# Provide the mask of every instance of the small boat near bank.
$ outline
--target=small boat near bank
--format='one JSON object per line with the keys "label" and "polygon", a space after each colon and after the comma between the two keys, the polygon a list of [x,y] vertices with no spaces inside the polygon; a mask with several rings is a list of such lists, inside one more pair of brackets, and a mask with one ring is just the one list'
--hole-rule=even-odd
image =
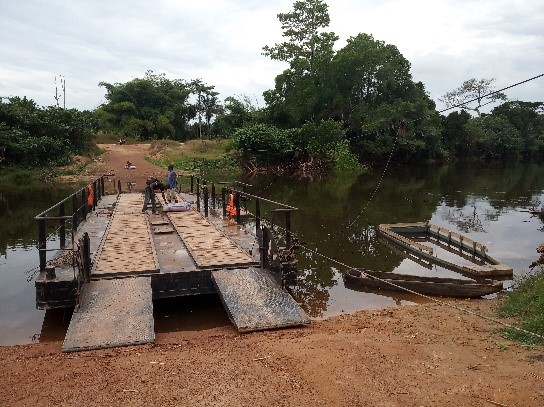
{"label": "small boat near bank", "polygon": [[369,288],[384,290],[407,292],[406,291],[427,295],[462,298],[478,298],[483,296],[500,292],[503,288],[503,284],[501,281],[489,280],[483,280],[479,281],[459,279],[419,276],[367,270],[363,271],[351,269],[344,276],[344,280],[348,283]]}
{"label": "small boat near bank", "polygon": [[[511,278],[513,274],[513,269],[490,256],[486,246],[458,233],[430,223],[417,222],[415,223],[380,224],[377,231],[379,235],[405,252],[407,256],[417,261],[423,261],[438,265],[472,278]],[[455,254],[464,261],[458,262],[436,256],[432,248],[419,242],[427,240]]]}

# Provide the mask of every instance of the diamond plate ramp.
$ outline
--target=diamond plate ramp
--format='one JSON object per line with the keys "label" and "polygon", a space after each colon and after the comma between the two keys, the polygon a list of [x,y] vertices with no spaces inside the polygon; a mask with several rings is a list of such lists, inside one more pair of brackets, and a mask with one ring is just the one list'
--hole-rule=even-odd
{"label": "diamond plate ramp", "polygon": [[74,312],[62,347],[63,352],[70,352],[151,343],[155,340],[152,298],[151,281],[150,277],[131,278],[93,281],[83,287],[81,297],[80,308]]}
{"label": "diamond plate ramp", "polygon": [[232,322],[240,332],[247,332],[308,324],[309,318],[289,294],[283,291],[266,271],[254,268],[226,270],[226,269],[212,271],[212,278],[219,294]]}

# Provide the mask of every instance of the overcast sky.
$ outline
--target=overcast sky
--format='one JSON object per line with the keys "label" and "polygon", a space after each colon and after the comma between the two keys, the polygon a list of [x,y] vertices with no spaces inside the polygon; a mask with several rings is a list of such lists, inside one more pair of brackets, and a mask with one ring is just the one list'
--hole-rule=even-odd
{"label": "overcast sky", "polygon": [[[105,88],[97,86],[99,82],[122,83],[143,75],[148,70],[166,74],[167,78],[190,80],[199,78],[220,92],[220,97],[247,95],[260,107],[264,107],[262,92],[274,86],[274,79],[287,65],[261,56],[262,47],[283,41],[277,13],[291,11],[294,0],[69,0],[0,0],[0,96],[25,96],[44,106],[55,105],[55,76],[63,75],[66,81],[66,108],[93,109],[104,103]],[[330,30],[338,35],[337,49],[343,47],[349,37],[362,33],[372,34],[374,38],[396,46],[412,67],[411,71],[414,81],[421,81],[439,109],[445,107],[437,100],[441,95],[456,88],[469,78],[496,78],[495,87],[499,89],[544,73],[544,0],[329,0]],[[509,100],[544,101],[544,77],[506,91]]]}

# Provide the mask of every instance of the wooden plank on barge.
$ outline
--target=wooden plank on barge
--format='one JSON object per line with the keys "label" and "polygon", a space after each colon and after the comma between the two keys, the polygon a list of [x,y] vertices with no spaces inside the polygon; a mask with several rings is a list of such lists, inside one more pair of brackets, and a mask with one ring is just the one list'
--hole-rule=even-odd
{"label": "wooden plank on barge", "polygon": [[127,274],[155,273],[159,271],[159,266],[154,245],[152,241],[148,215],[141,213],[142,198],[140,194],[121,194],[119,198],[98,253],[92,272],[92,277],[115,276]]}
{"label": "wooden plank on barge", "polygon": [[237,267],[255,265],[256,261],[223,233],[221,232],[198,212],[191,210],[184,212],[168,212],[168,217],[179,235],[183,241],[196,264],[200,268]]}
{"label": "wooden plank on barge", "polygon": [[135,277],[120,279],[105,279],[91,282],[84,285],[81,295],[80,306],[73,314],[62,348],[63,352],[71,352],[142,344],[154,342],[155,338],[152,300],[151,277]]}
{"label": "wooden plank on barge", "polygon": [[222,301],[232,322],[240,332],[247,332],[308,324],[310,319],[301,308],[288,293],[282,290],[266,270],[251,267],[244,269],[224,269],[212,271],[212,278]]}

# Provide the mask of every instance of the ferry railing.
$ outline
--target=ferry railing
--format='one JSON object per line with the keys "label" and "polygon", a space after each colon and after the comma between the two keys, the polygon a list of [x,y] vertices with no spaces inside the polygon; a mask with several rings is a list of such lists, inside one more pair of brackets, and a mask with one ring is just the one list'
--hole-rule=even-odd
{"label": "ferry railing", "polygon": [[[196,195],[196,202],[197,210],[200,211],[201,201],[202,200],[204,207],[205,216],[208,216],[209,207],[211,202],[212,209],[216,209],[218,201],[216,190],[216,184],[213,182],[190,174],[190,187],[189,192]],[[224,182],[218,182],[219,185],[242,186],[243,192],[247,192],[247,189],[253,185],[238,181],[226,181]],[[220,202],[224,202],[224,197],[222,197]]]}
{"label": "ferry railing", "polygon": [[[247,190],[253,185],[238,181],[217,182],[221,185],[221,200],[216,195],[216,190],[215,183],[193,175],[190,175],[190,193],[196,195],[195,203],[197,211],[201,212],[201,203],[202,201],[205,218],[209,216],[209,208],[210,202],[213,209],[217,208],[217,201],[222,207],[222,214],[223,218],[227,218],[227,203],[229,199],[229,194],[233,194],[233,198],[236,211],[235,219],[237,224],[242,223],[242,212],[255,218],[255,234],[258,234],[261,228],[262,218],[262,204],[265,203],[275,207],[269,211],[272,215],[280,213],[284,214],[285,245],[288,249],[292,246],[291,213],[298,210],[298,208],[251,194]],[[249,212],[247,206],[248,202],[254,202],[254,213]],[[236,186],[242,188],[242,190],[235,189]],[[211,198],[210,195],[210,187],[211,189]]]}
{"label": "ferry railing", "polygon": [[[96,205],[105,193],[105,178],[114,176],[114,174],[109,173],[102,175],[56,204],[35,216],[38,226],[38,238],[39,266],[40,272],[45,272],[47,264],[47,251],[66,250],[66,241],[67,227],[71,223],[70,231],[72,235],[72,250],[74,245],[74,234],[85,221],[89,213],[96,210]],[[48,248],[47,243],[55,234],[59,237],[59,248]],[[58,226],[48,235],[47,230],[48,226],[58,221]],[[87,204],[89,193],[89,188],[92,188],[93,194],[92,206]]]}

